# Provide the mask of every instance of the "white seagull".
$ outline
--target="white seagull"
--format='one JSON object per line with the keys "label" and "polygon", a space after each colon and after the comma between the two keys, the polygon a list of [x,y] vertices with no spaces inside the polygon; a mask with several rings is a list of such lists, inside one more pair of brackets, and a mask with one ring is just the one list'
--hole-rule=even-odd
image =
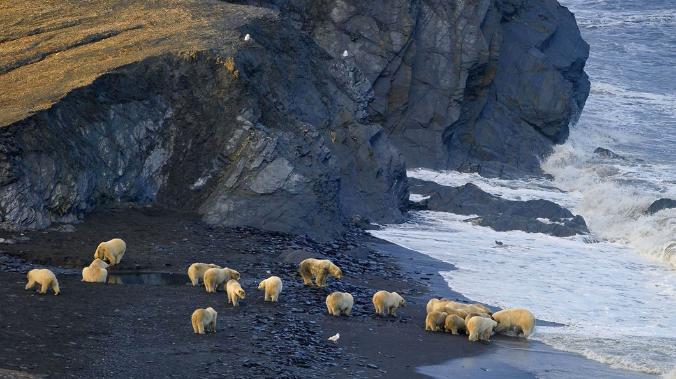
{"label": "white seagull", "polygon": [[342,54],[343,57],[348,57],[348,55],[349,55],[347,50],[344,50],[344,52]]}
{"label": "white seagull", "polygon": [[251,38],[250,34],[246,34],[244,38],[244,41],[248,41],[247,42],[251,40]]}
{"label": "white seagull", "polygon": [[337,343],[340,337],[340,335],[341,334],[337,333],[335,335],[328,338],[328,340],[333,342],[336,343]]}

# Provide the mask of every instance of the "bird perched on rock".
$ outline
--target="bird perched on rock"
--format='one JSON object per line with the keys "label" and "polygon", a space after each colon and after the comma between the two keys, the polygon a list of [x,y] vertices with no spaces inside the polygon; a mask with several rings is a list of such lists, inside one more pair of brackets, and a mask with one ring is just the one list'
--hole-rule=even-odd
{"label": "bird perched on rock", "polygon": [[347,50],[344,50],[343,54],[342,52],[342,57],[348,57],[349,55]]}
{"label": "bird perched on rock", "polygon": [[251,38],[250,34],[246,34],[244,38],[244,42],[245,41],[247,42],[251,40]]}
{"label": "bird perched on rock", "polygon": [[334,342],[334,344],[335,342],[336,344],[340,337],[340,335],[341,334],[337,333],[335,335],[328,338],[328,340]]}

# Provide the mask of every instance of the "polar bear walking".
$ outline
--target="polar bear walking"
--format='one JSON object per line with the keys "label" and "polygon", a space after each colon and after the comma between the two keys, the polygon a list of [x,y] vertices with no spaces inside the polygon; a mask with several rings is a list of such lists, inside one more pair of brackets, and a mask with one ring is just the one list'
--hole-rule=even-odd
{"label": "polar bear walking", "polygon": [[221,268],[221,266],[214,264],[198,263],[194,263],[189,266],[187,271],[188,275],[193,286],[197,286],[201,280],[203,283],[204,279],[204,275],[207,270],[211,268]]}
{"label": "polar bear walking", "polygon": [[215,293],[220,286],[226,284],[230,279],[239,280],[240,278],[240,274],[239,272],[226,267],[227,268],[209,268],[204,274],[204,279],[203,277],[205,288],[207,293]]}
{"label": "polar bear walking", "polygon": [[512,330],[517,330],[517,335],[526,338],[532,333],[535,325],[535,318],[533,314],[526,309],[518,308],[514,308],[510,309],[502,310],[492,314],[493,319],[497,322],[496,332],[503,333]]}
{"label": "polar bear walking", "polygon": [[353,296],[349,293],[343,292],[333,292],[327,296],[326,301],[327,308],[329,314],[335,316],[339,316],[344,315],[349,316],[351,312],[354,302]]}
{"label": "polar bear walking", "polygon": [[265,290],[264,301],[277,302],[283,287],[282,280],[276,276],[272,276],[262,281],[261,281],[258,287],[258,290]]}
{"label": "polar bear walking", "polygon": [[217,312],[211,307],[205,308],[199,308],[194,311],[191,317],[192,326],[195,334],[205,334],[205,332],[216,332]]}
{"label": "polar bear walking", "polygon": [[60,295],[60,289],[58,281],[55,275],[51,270],[47,269],[31,269],[27,274],[27,279],[28,281],[25,287],[26,290],[32,289],[36,284],[40,284],[41,287],[39,293],[45,295],[50,286],[55,295]]}
{"label": "polar bear walking", "polygon": [[107,260],[110,266],[114,265],[119,264],[126,251],[126,242],[119,238],[115,238],[105,242],[101,242],[98,246],[95,252],[94,257],[102,260]]}
{"label": "polar bear walking", "polygon": [[299,272],[305,285],[312,285],[312,281],[314,276],[316,286],[321,287],[326,287],[326,279],[328,275],[330,275],[337,279],[342,279],[342,270],[332,262],[329,260],[321,260],[312,258],[308,258],[299,263]]}
{"label": "polar bear walking", "polygon": [[382,290],[375,293],[372,298],[372,302],[374,306],[376,314],[384,316],[387,315],[396,316],[396,312],[399,307],[405,307],[405,299],[396,292],[390,292]]}
{"label": "polar bear walking", "polygon": [[105,283],[107,279],[108,272],[107,271],[108,264],[102,260],[97,258],[88,266],[82,269],[82,282],[99,283]]}
{"label": "polar bear walking", "polygon": [[226,286],[226,290],[228,298],[228,303],[230,303],[235,307],[239,307],[239,299],[245,299],[245,292],[237,280],[232,279],[227,282]]}

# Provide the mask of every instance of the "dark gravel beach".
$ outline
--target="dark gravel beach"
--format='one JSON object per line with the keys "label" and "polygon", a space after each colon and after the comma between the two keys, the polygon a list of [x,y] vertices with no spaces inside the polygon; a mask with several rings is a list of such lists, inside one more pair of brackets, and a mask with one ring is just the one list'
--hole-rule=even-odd
{"label": "dark gravel beach", "polygon": [[[303,238],[248,229],[209,227],[193,215],[152,208],[122,207],[97,211],[73,229],[67,226],[44,232],[2,233],[1,290],[0,338],[3,342],[0,357],[0,376],[97,377],[409,377],[421,376],[419,367],[439,365],[453,359],[478,359],[482,365],[452,368],[458,378],[500,373],[500,377],[528,378],[533,375],[517,365],[510,365],[500,360],[480,360],[481,356],[500,354],[503,349],[531,349],[534,343],[499,337],[491,344],[469,343],[464,336],[424,332],[425,303],[432,294],[461,297],[450,292],[436,272],[452,267],[356,231],[348,233],[344,239],[322,244]],[[97,242],[116,236],[126,239],[129,248],[120,266],[112,268],[109,274],[141,272],[175,273],[186,279],[164,284],[85,284],[80,281],[80,268],[91,260]],[[202,287],[190,287],[185,270],[194,261],[210,261],[240,270],[247,296],[240,308],[227,305],[225,293],[207,294]],[[297,262],[309,256],[326,256],[343,268],[343,281],[329,280],[327,289],[305,288],[296,271]],[[62,295],[41,295],[24,290],[26,272],[30,267],[52,267],[60,279]],[[400,309],[398,318],[374,317],[370,297],[378,289],[396,290],[407,299],[407,307]],[[189,319],[194,308],[212,306],[219,312],[217,334],[200,336],[193,334]],[[334,318],[326,313],[324,297],[333,290],[352,292],[356,303],[351,317]],[[285,285],[278,304],[266,303],[256,288],[259,281],[271,274],[281,276]],[[559,354],[552,364],[568,367],[571,360],[587,361],[572,355]],[[443,365],[422,371],[442,376],[448,371]],[[624,377],[598,364],[598,371]],[[326,339],[338,332],[341,337],[336,344]],[[543,345],[534,350],[548,350]]]}

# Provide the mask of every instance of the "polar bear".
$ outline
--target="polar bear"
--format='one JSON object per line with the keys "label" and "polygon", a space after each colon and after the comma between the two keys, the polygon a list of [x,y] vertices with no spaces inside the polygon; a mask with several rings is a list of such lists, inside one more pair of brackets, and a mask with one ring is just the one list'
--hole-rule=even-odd
{"label": "polar bear", "polygon": [[330,315],[337,316],[344,315],[349,316],[351,312],[354,302],[353,296],[349,293],[343,292],[333,292],[327,296],[326,301],[327,308]]}
{"label": "polar bear", "polygon": [[329,260],[321,260],[312,258],[308,258],[299,263],[299,272],[303,280],[305,285],[312,285],[312,279],[315,278],[315,284],[319,287],[325,287],[327,275],[330,275],[337,279],[342,279],[342,273],[341,269]]}
{"label": "polar bear", "polygon": [[205,334],[205,332],[216,332],[217,312],[211,307],[205,308],[198,308],[192,313],[191,320],[193,329],[195,334]]}
{"label": "polar bear", "polygon": [[475,341],[479,340],[487,342],[490,342],[490,337],[493,333],[493,329],[497,326],[497,322],[491,319],[478,316],[474,316],[472,317],[468,316],[465,320],[467,331],[469,335],[469,341]]}
{"label": "polar bear", "polygon": [[464,319],[456,314],[448,314],[444,322],[444,329],[454,335],[456,335],[460,332],[466,331],[466,327]]}
{"label": "polar bear", "polygon": [[258,290],[264,290],[264,301],[278,302],[279,293],[280,294],[283,288],[282,280],[276,276],[272,276],[262,281],[261,281],[258,287]]}
{"label": "polar bear", "polygon": [[50,287],[56,296],[60,294],[60,289],[58,281],[55,275],[51,270],[47,269],[31,269],[27,274],[27,279],[28,281],[25,287],[26,290],[31,289],[37,284],[40,284],[41,287],[39,293],[44,295]]}
{"label": "polar bear", "polygon": [[239,299],[245,299],[245,292],[242,288],[238,281],[234,279],[229,279],[226,284],[226,290],[228,298],[228,303],[232,303],[234,307],[239,307]]}
{"label": "polar bear", "polygon": [[400,306],[403,307],[405,306],[405,299],[396,292],[390,292],[382,290],[377,292],[373,295],[372,300],[375,310],[376,314],[384,316],[389,315],[396,316],[396,311]]}
{"label": "polar bear", "polygon": [[107,271],[108,264],[104,261],[98,258],[97,258],[87,267],[83,268],[82,273],[82,282],[101,283],[105,283],[107,279],[108,272]]}
{"label": "polar bear", "polygon": [[239,272],[226,267],[227,268],[209,268],[204,274],[204,279],[203,277],[205,288],[207,293],[215,293],[219,287],[227,282],[232,279],[239,280],[240,276]]}
{"label": "polar bear", "polygon": [[491,316],[497,323],[496,332],[501,333],[513,330],[517,331],[517,336],[522,336],[526,338],[533,332],[535,324],[535,317],[528,309],[517,308],[498,311]]}
{"label": "polar bear", "polygon": [[435,312],[428,313],[426,317],[425,324],[425,330],[429,331],[438,332],[443,330],[445,321],[448,314],[445,312],[439,312],[433,311]]}
{"label": "polar bear", "polygon": [[114,238],[106,242],[101,242],[98,246],[95,252],[94,257],[102,260],[107,260],[110,266],[117,264],[119,264],[126,251],[126,244],[123,240],[118,238]]}
{"label": "polar bear", "polygon": [[[455,310],[462,311],[466,313],[478,313],[491,315],[492,313],[488,308],[482,305],[477,303],[471,304],[462,303],[450,300],[451,299],[438,299],[434,298],[429,300],[426,307],[427,313],[434,311],[444,311]],[[461,317],[465,318],[464,316],[458,315]]]}
{"label": "polar bear", "polygon": [[194,263],[189,266],[187,273],[193,286],[197,286],[201,279],[203,282],[204,275],[207,270],[211,268],[221,268],[221,266],[214,264],[198,263]]}

